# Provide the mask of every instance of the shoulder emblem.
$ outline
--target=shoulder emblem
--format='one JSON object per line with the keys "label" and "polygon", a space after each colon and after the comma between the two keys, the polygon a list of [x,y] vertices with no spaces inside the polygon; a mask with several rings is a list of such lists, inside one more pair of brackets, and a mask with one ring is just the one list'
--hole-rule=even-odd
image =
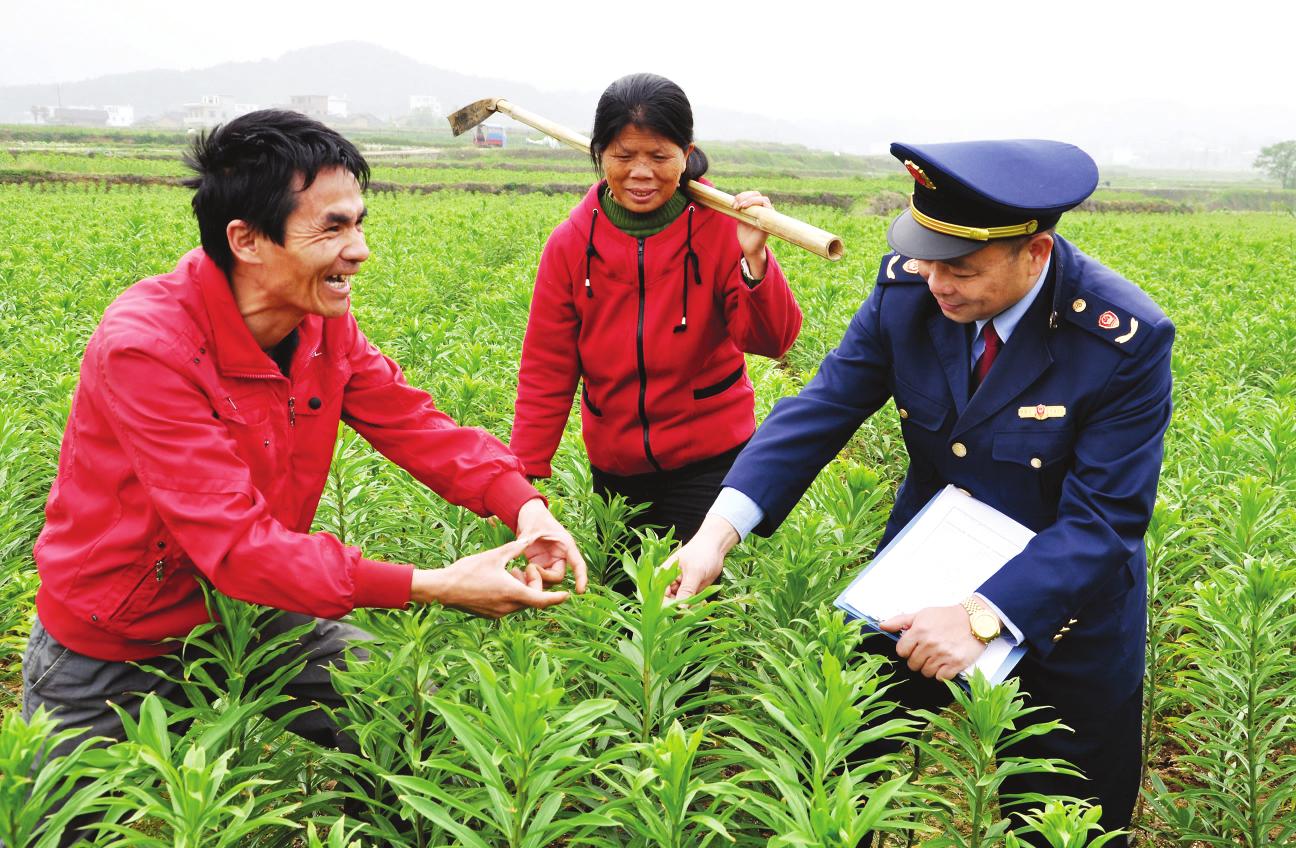
{"label": "shoulder emblem", "polygon": [[1127,310],[1090,292],[1084,292],[1065,305],[1062,311],[1067,321],[1101,338],[1127,353],[1133,354],[1148,336],[1146,323]]}
{"label": "shoulder emblem", "polygon": [[877,282],[881,284],[894,283],[921,283],[925,281],[918,274],[918,267],[917,260],[893,252],[885,255],[882,259],[877,278]]}

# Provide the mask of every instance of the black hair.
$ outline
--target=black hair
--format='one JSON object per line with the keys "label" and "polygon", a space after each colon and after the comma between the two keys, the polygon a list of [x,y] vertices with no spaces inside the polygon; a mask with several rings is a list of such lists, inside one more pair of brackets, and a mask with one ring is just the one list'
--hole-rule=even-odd
{"label": "black hair", "polygon": [[[297,112],[270,109],[250,112],[198,136],[184,157],[184,163],[197,174],[183,182],[195,191],[192,202],[204,251],[230,277],[235,261],[225,232],[230,221],[240,219],[282,246],[286,221],[297,207],[297,193],[310,187],[319,172],[339,166],[354,174],[362,188],[367,188],[371,170],[358,149],[338,132]],[[294,184],[299,175],[303,182],[299,189]]]}
{"label": "black hair", "polygon": [[[636,73],[619,78],[606,88],[597,104],[591,137],[590,152],[597,172],[602,173],[601,155],[627,125],[652,131],[670,140],[685,151],[693,141],[693,113],[686,95],[677,84],[659,75],[648,73]],[[687,161],[680,185],[701,177],[708,170],[708,158],[696,146]]]}

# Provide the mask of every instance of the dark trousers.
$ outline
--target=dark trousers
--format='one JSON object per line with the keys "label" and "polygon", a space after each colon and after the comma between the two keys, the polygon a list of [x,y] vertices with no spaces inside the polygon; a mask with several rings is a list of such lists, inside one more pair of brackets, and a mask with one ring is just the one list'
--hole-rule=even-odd
{"label": "dark trousers", "polygon": [[[673,529],[676,542],[682,545],[695,535],[721,488],[721,483],[746,443],[744,442],[726,452],[677,469],[629,476],[613,475],[591,465],[594,492],[604,498],[621,494],[630,505],[648,505],[646,509],[631,519],[628,526],[637,529],[652,527],[662,534]],[[629,578],[618,570],[617,574],[608,576],[610,587],[624,595],[633,594],[633,587]]]}
{"label": "dark trousers", "polygon": [[[1000,787],[1003,795],[1032,792],[1051,797],[1066,795],[1102,805],[1101,826],[1107,831],[1129,827],[1139,787],[1142,707],[1142,687],[1126,697],[1112,700],[1061,685],[1054,675],[1029,657],[1024,657],[1017,671],[1027,706],[1043,707],[1025,720],[1035,724],[1057,719],[1075,732],[1060,730],[1027,739],[1005,752],[1008,756],[1063,758],[1084,774],[1086,779],[1040,772],[1007,778]],[[896,685],[888,695],[903,707],[895,717],[904,717],[905,710],[924,709],[935,712],[950,704],[951,697],[946,684],[911,671],[895,653],[895,642],[879,635],[866,638],[863,648],[891,659]],[[859,751],[855,757],[866,758],[894,752],[901,746],[891,740],[882,740],[884,744]],[[1118,848],[1129,845],[1124,836],[1106,844]],[[1040,844],[1034,834],[1024,834],[1022,839],[1032,845]],[[1025,804],[1022,812],[1035,805]]]}
{"label": "dark trousers", "polygon": [[675,531],[674,538],[681,544],[688,541],[697,531],[720,490],[722,481],[747,442],[745,441],[728,451],[676,469],[628,476],[617,476],[591,465],[594,491],[601,496],[623,495],[631,505],[648,505],[647,509],[633,518],[630,523],[632,528],[654,527],[663,533],[669,528]]}
{"label": "dark trousers", "polygon": [[[138,720],[144,694],[151,692],[175,702],[184,702],[182,687],[126,662],[103,661],[82,655],[58,643],[37,618],[23,658],[23,718],[28,720],[40,705],[52,711],[61,728],[85,728],[85,732],[48,752],[47,757],[64,756],[89,735],[121,740],[125,733],[118,715],[106,702],[112,701]],[[306,665],[282,690],[293,699],[274,708],[270,714],[275,718],[308,703],[339,707],[343,699],[331,686],[330,666],[343,664],[345,648],[352,642],[369,639],[367,633],[345,622],[316,619],[295,613],[283,613],[261,627],[260,639],[267,640],[313,620],[316,627],[298,642],[298,647],[255,671],[256,676],[268,676],[276,669],[306,658]],[[320,745],[354,751],[354,742],[343,735],[322,708],[305,712],[288,723],[289,730]],[[174,676],[180,676],[184,663],[196,658],[166,656],[146,662]],[[71,827],[60,844],[71,845],[79,834]],[[83,827],[90,823],[82,819],[78,825]]]}

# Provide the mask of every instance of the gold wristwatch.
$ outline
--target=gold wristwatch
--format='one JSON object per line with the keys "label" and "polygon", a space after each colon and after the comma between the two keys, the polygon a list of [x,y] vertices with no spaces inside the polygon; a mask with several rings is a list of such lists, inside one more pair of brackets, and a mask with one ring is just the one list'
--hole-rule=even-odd
{"label": "gold wristwatch", "polygon": [[988,644],[1001,635],[1001,624],[997,616],[983,606],[975,597],[970,596],[961,603],[969,617],[969,623],[972,635],[983,643]]}

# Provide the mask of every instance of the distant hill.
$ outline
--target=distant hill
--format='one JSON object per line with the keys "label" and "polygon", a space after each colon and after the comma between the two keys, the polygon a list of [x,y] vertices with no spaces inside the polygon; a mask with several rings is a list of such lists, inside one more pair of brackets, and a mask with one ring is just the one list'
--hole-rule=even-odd
{"label": "distant hill", "polygon": [[[879,80],[862,80],[839,112],[797,122],[694,103],[698,138],[708,140],[741,140],[799,144],[821,150],[884,156],[891,140],[923,141],[1040,136],[1069,140],[1087,149],[1102,165],[1248,172],[1260,147],[1292,136],[1296,121],[1296,104],[1289,102],[1258,108],[1203,108],[1153,99],[1155,93],[1139,90],[1128,101],[1070,105],[1044,98],[1028,109],[986,109],[977,117],[956,119],[912,107],[912,99],[899,99]],[[266,106],[287,103],[292,95],[322,94],[346,97],[351,114],[370,113],[386,121],[407,114],[410,95],[434,95],[448,112],[482,97],[506,96],[528,109],[587,133],[600,89],[609,81],[593,74],[588,91],[542,91],[527,83],[448,71],[369,43],[352,41],[291,51],[275,59],[224,64],[188,71],[160,70],[111,75],[78,82],[0,87],[0,123],[27,123],[32,105],[132,105],[138,121],[178,111],[204,94],[228,94],[238,101]]]}
{"label": "distant hill", "polygon": [[[51,104],[78,105],[128,104],[134,107],[137,121],[182,110],[185,103],[196,102],[202,94],[226,94],[239,101],[265,106],[287,103],[291,95],[330,94],[347,98],[350,114],[369,113],[386,120],[408,114],[409,95],[435,95],[447,112],[486,96],[504,96],[559,122],[588,133],[599,91],[548,92],[525,83],[458,73],[421,63],[393,50],[367,43],[352,41],[291,51],[274,60],[229,63],[188,71],[161,70],[116,74],[78,82],[0,87],[0,122],[18,123],[30,119],[30,106]],[[801,142],[803,135],[794,124],[749,114],[699,107],[696,118],[699,137]]]}

